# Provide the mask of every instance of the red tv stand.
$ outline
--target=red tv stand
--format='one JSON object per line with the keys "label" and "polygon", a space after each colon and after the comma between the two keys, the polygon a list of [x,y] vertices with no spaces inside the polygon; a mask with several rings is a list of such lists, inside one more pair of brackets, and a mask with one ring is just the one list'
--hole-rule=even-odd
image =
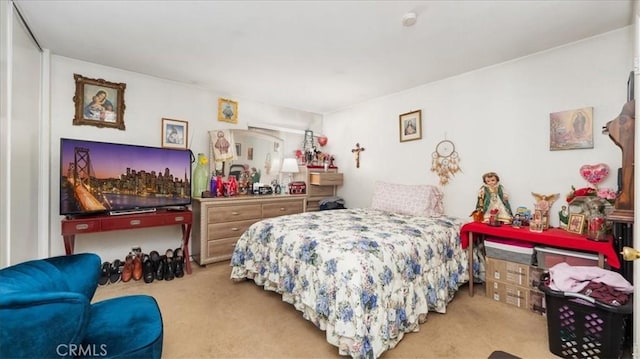
{"label": "red tv stand", "polygon": [[180,225],[182,229],[182,246],[186,264],[185,270],[190,275],[192,271],[190,260],[189,248],[188,244],[190,236],[192,224],[192,211],[188,210],[159,210],[155,212],[119,215],[103,215],[80,217],[75,218],[71,217],[63,219],[61,224],[62,234],[64,241],[66,255],[74,254],[75,234],[94,233],[111,231],[174,225]]}

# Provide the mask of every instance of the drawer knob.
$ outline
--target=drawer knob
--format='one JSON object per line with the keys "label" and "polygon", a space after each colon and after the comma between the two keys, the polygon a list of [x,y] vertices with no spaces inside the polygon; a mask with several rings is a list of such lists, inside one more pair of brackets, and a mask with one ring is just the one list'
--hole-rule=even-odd
{"label": "drawer knob", "polygon": [[76,226],[76,230],[84,230],[89,228],[89,225],[85,223],[86,224],[77,224]]}
{"label": "drawer knob", "polygon": [[234,227],[230,229],[233,231],[237,231],[240,229],[236,227]]}
{"label": "drawer knob", "polygon": [[282,211],[286,211],[286,208],[282,207],[279,209],[282,213]]}
{"label": "drawer knob", "polygon": [[184,217],[182,216],[177,216],[179,217],[175,217],[175,221],[178,222],[184,221]]}
{"label": "drawer knob", "polygon": [[239,215],[239,212],[234,211],[230,214],[235,215]]}
{"label": "drawer knob", "polygon": [[140,225],[141,223],[141,221],[139,220],[131,220],[130,223],[130,225]]}

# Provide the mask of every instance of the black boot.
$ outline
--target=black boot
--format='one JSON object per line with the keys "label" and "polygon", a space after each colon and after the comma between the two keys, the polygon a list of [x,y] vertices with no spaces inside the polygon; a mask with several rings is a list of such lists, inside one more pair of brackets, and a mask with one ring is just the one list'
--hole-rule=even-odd
{"label": "black boot", "polygon": [[153,282],[155,276],[154,273],[154,264],[149,255],[145,254],[143,257],[143,261],[142,265],[143,271],[143,279],[145,283],[149,283]]}
{"label": "black boot", "polygon": [[165,256],[163,256],[165,259],[166,268],[165,269],[165,275],[164,279],[167,280],[173,280],[175,277],[175,263],[173,254],[173,250],[169,249],[168,249]]}
{"label": "black boot", "polygon": [[184,276],[184,259],[183,252],[182,248],[176,248],[174,251],[175,274],[176,277],[180,278]]}

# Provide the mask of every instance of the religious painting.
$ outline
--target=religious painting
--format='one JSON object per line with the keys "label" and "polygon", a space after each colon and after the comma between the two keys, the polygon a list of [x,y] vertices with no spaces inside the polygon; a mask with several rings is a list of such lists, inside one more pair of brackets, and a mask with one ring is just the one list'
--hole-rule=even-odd
{"label": "religious painting", "polygon": [[186,121],[164,118],[162,120],[162,139],[161,146],[165,148],[186,149],[188,148],[187,140],[188,136],[188,122]]}
{"label": "religious painting", "polygon": [[418,140],[422,138],[421,110],[418,110],[399,115],[399,126],[400,142],[410,141],[414,140]]}
{"label": "religious painting", "polygon": [[583,214],[570,214],[570,218],[569,216],[567,231],[573,233],[578,234],[582,234],[583,232],[584,225],[585,219],[585,215]]}
{"label": "religious painting", "polygon": [[223,98],[218,98],[218,120],[220,121],[232,123],[237,124],[238,118],[238,103],[232,100]]}
{"label": "religious painting", "polygon": [[593,134],[593,107],[587,107],[579,109],[550,113],[550,150],[553,151],[559,150],[586,149],[594,147]]}
{"label": "religious painting", "polygon": [[109,82],[102,79],[91,79],[78,74],[74,74],[75,86],[75,94],[73,98],[75,105],[75,115],[73,121],[73,125],[89,125],[99,127],[118,128],[116,129],[125,130],[124,117],[124,92],[127,84]]}

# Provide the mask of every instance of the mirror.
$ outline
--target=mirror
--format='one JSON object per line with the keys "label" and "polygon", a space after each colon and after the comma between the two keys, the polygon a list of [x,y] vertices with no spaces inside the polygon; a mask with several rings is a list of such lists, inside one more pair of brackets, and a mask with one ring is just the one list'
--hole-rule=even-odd
{"label": "mirror", "polygon": [[[239,181],[246,179],[252,182],[258,181],[267,185],[271,183],[274,179],[278,179],[280,169],[284,156],[284,141],[280,138],[270,134],[260,131],[250,130],[229,130],[231,141],[230,141],[229,151],[233,151],[234,159],[220,163],[214,161],[210,161],[210,169],[212,173],[216,170],[226,178],[230,175],[235,175]],[[211,141],[211,146],[215,145],[216,138],[212,132]],[[211,153],[209,158],[214,159],[213,154]]]}

